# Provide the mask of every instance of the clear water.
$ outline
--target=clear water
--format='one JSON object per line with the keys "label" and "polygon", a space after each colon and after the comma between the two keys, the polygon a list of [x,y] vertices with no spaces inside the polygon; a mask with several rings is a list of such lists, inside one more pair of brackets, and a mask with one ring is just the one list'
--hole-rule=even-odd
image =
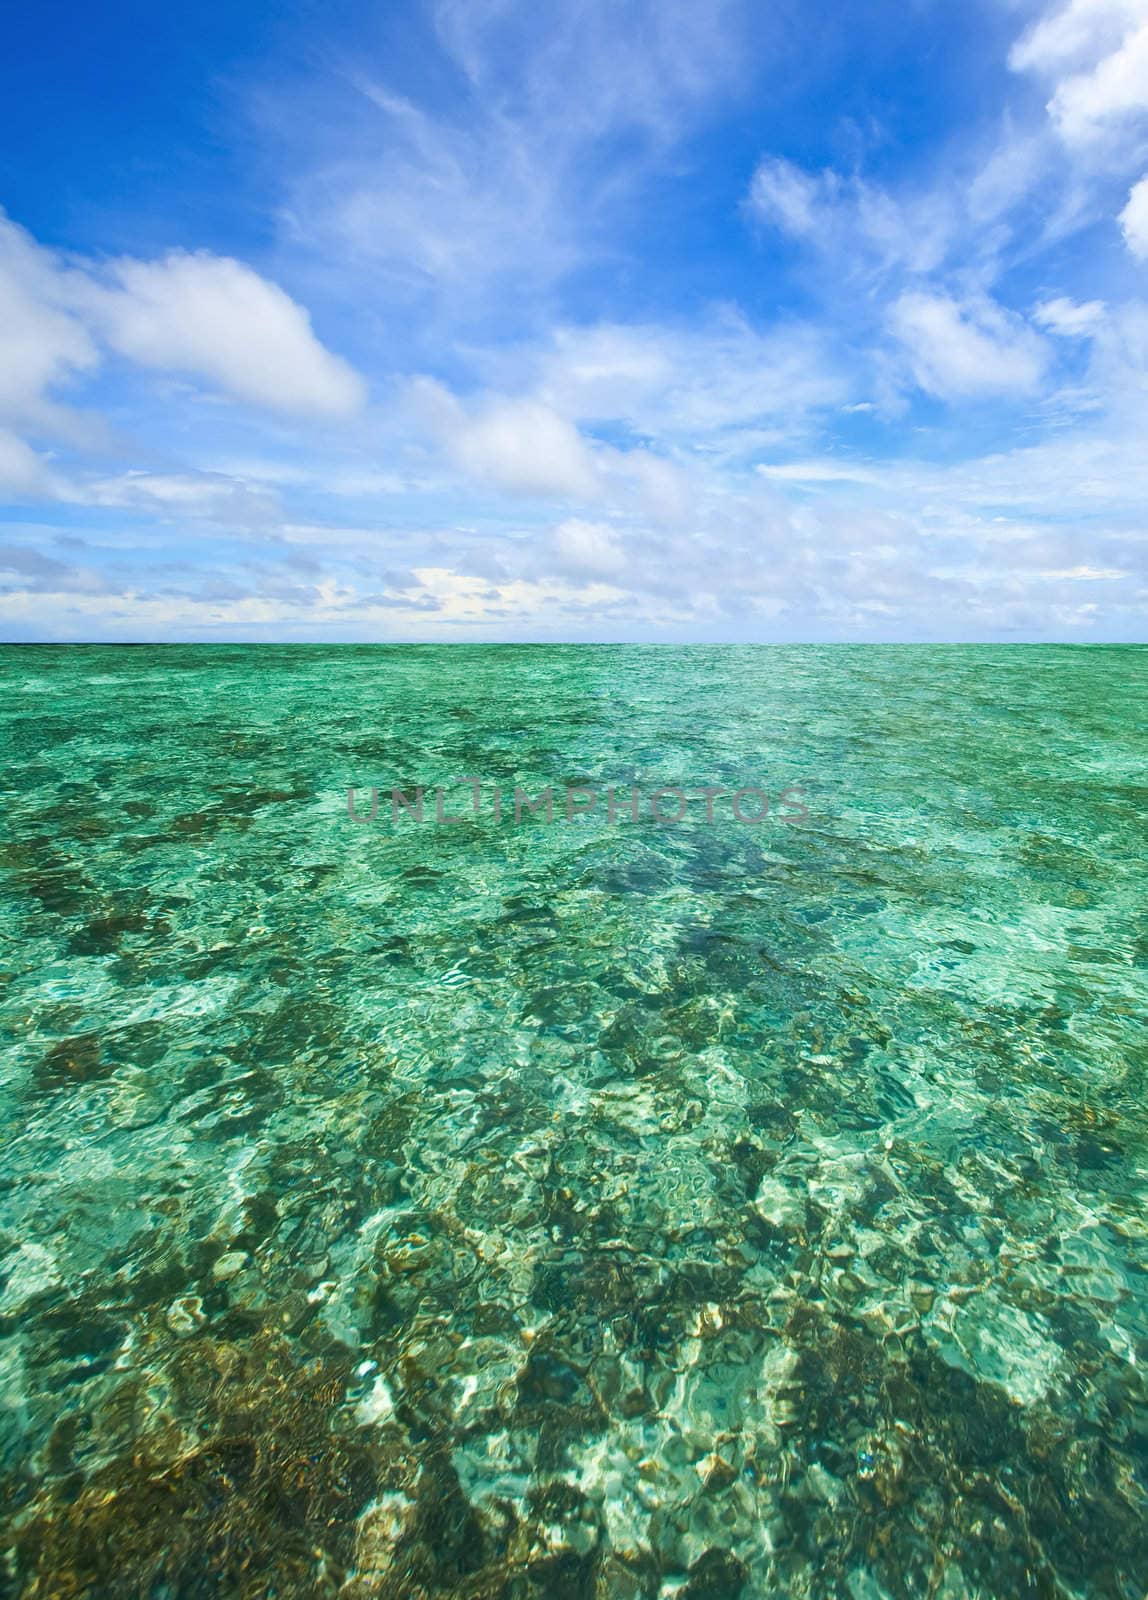
{"label": "clear water", "polygon": [[[444,1597],[1113,1596],[1142,1600],[1148,1585],[1148,1181],[1147,650],[1132,648],[454,647],[10,648],[0,653],[4,804],[0,1117],[0,1511],[11,1546],[0,1594],[36,1596]],[[807,817],[739,825],[725,800],[659,827],[645,798],[660,785],[804,787]],[[584,782],[603,793],[589,816],[493,815],[492,792]],[[452,787],[453,826],[389,815],[389,790],[481,778],[480,812]],[[605,816],[605,783],[640,786],[642,817]],[[385,791],[375,823],[348,819],[350,785]]]}

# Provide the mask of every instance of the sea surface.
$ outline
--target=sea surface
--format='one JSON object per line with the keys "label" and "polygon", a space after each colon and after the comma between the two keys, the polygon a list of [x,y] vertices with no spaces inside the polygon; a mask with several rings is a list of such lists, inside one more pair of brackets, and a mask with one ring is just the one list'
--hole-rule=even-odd
{"label": "sea surface", "polygon": [[1148,1585],[1148,649],[1133,647],[190,647],[13,647],[0,651],[0,1134],[0,1595],[51,1600],[337,1597],[341,1600],[755,1600],[755,1596],[1144,1598]]}

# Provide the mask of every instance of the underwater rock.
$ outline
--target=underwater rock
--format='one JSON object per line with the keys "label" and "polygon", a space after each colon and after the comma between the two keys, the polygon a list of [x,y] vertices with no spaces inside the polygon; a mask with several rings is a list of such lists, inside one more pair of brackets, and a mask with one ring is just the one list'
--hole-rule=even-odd
{"label": "underwater rock", "polygon": [[247,1267],[250,1258],[245,1251],[231,1251],[218,1258],[212,1268],[212,1277],[218,1282],[227,1282],[239,1275]]}
{"label": "underwater rock", "polygon": [[187,1295],[178,1299],[169,1306],[165,1315],[165,1320],[170,1331],[180,1338],[190,1337],[203,1328],[208,1320],[200,1296]]}

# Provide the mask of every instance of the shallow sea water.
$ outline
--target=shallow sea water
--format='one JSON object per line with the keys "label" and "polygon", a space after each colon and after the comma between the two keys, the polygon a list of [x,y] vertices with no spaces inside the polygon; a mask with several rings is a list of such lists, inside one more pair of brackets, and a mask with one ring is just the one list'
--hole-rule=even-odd
{"label": "shallow sea water", "polygon": [[[505,1600],[1098,1596],[1143,1600],[1148,1586],[1148,893],[1148,650],[1134,647],[453,647],[10,648],[0,653],[4,824],[0,871],[0,1522],[8,1533],[0,1596],[189,1600],[201,1596]],[[765,789],[774,803],[765,823],[737,823],[727,797],[659,826],[648,801],[660,785]],[[479,813],[457,783],[445,795],[457,824],[390,816],[389,791],[481,779]],[[556,786],[556,815],[492,810],[516,786]],[[347,786],[384,791],[374,823],[348,818]],[[641,818],[605,815],[609,783],[642,796]],[[563,790],[594,785],[598,808],[567,821]],[[798,784],[807,815],[776,801]]]}

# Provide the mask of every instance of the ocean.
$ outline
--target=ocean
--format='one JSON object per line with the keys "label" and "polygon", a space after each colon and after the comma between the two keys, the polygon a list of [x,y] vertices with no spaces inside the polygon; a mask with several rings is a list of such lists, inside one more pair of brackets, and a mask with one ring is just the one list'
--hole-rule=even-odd
{"label": "ocean", "polygon": [[0,1518],[10,1545],[0,1596],[188,1600],[201,1596],[513,1600],[1144,1596],[1148,1583],[1148,892],[1148,648],[1041,646],[202,646],[0,649],[4,837],[0,852]]}

